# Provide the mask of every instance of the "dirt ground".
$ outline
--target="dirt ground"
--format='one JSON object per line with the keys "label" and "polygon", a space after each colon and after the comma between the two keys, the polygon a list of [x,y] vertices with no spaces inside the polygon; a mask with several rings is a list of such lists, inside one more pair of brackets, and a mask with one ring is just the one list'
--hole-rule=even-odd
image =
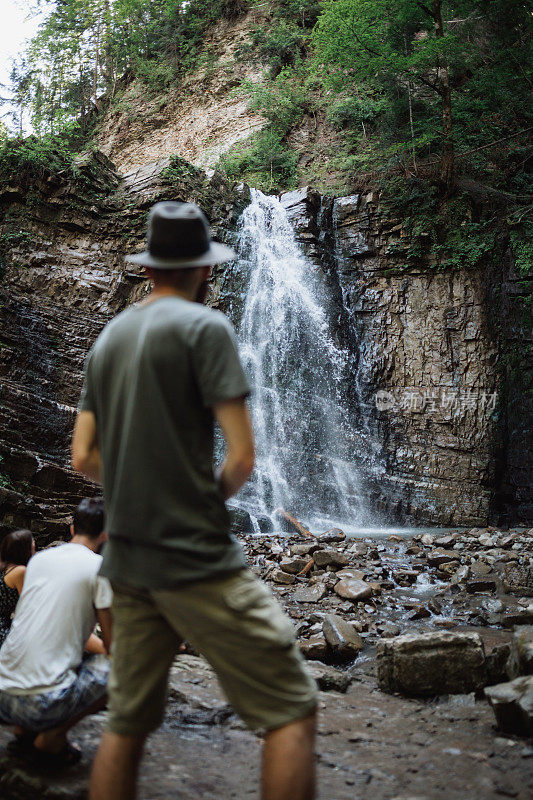
{"label": "dirt ground", "polygon": [[[384,694],[378,690],[374,673],[374,656],[363,657],[351,673],[353,680],[345,695],[337,691],[321,692],[319,733],[317,747],[319,800],[486,800],[507,797],[523,800],[533,797],[533,743],[497,734],[492,711],[485,700],[476,700],[473,695],[459,695],[424,701]],[[180,656],[173,671],[167,717],[162,727],[148,740],[140,781],[140,800],[231,800],[259,797],[260,739],[247,731],[226,706],[211,671],[200,658]],[[0,797],[4,800],[41,797],[50,800],[85,797],[91,761],[106,717],[104,713],[79,725],[71,738],[83,748],[84,757],[80,765],[63,775],[39,775],[26,763],[3,756],[0,760]],[[5,728],[0,733],[0,747],[4,748],[11,735]]]}

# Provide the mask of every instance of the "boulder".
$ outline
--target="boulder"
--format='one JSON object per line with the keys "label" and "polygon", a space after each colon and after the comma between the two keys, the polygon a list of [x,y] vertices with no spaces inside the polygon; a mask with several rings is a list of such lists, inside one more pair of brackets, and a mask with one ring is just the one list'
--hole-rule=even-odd
{"label": "boulder", "polygon": [[466,582],[466,588],[469,593],[484,592],[488,591],[493,592],[497,590],[497,580],[496,576],[486,575],[472,578]]}
{"label": "boulder", "polygon": [[334,589],[335,593],[342,598],[357,602],[363,601],[371,597],[372,593],[372,587],[364,581],[355,579],[346,578],[342,578],[339,582],[335,584]]}
{"label": "boulder", "polygon": [[328,649],[326,640],[323,634],[317,633],[305,639],[299,640],[299,646],[301,651],[305,658],[313,660],[322,660],[326,657]]}
{"label": "boulder", "polygon": [[319,567],[329,566],[342,567],[348,565],[350,559],[343,553],[329,549],[322,550],[317,550],[313,553],[313,557],[318,568]]}
{"label": "boulder", "polygon": [[275,569],[270,576],[271,580],[275,583],[283,585],[289,585],[295,583],[296,579],[294,575],[284,571],[280,569]]}
{"label": "boulder", "polygon": [[279,565],[281,570],[287,573],[296,574],[300,572],[306,565],[310,559],[304,557],[298,556],[293,556],[291,557],[286,557],[281,560]]}
{"label": "boulder", "polygon": [[355,658],[364,645],[363,641],[353,625],[339,616],[334,614],[329,614],[325,616],[322,625],[322,630],[326,641],[331,650],[333,657],[341,661],[348,661]]}
{"label": "boulder", "polygon": [[336,691],[345,693],[353,679],[346,673],[336,669],[332,666],[326,665],[318,661],[308,662],[307,668],[316,681],[321,691]]}
{"label": "boulder", "polygon": [[507,665],[507,671],[510,678],[514,678],[524,675],[533,675],[533,625],[515,627],[511,641],[509,659]]}
{"label": "boulder", "polygon": [[339,528],[331,528],[326,531],[318,536],[318,541],[322,543],[338,542],[342,541],[346,539],[346,534]]}
{"label": "boulder", "polygon": [[452,561],[457,560],[457,555],[454,551],[438,548],[428,553],[427,558],[428,563],[432,566],[438,566],[441,564]]}
{"label": "boulder", "polygon": [[318,583],[311,585],[298,587],[293,594],[293,599],[297,602],[315,603],[321,600],[326,593],[326,588],[322,583]]}
{"label": "boulder", "polygon": [[460,633],[445,631],[423,634],[407,634],[390,639],[381,639],[377,647],[378,684],[381,690],[389,692],[399,692],[415,696],[431,696],[443,694],[464,694],[480,689],[485,683],[486,675],[484,647],[481,639],[477,633]]}
{"label": "boulder", "polygon": [[485,694],[493,709],[499,729],[505,733],[523,736],[533,736],[533,676],[529,675],[517,678],[512,681],[485,688]]}

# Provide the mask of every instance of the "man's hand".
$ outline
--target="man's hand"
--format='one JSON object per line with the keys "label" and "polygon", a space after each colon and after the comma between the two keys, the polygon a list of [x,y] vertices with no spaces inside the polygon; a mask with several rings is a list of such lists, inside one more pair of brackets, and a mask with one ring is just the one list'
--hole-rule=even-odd
{"label": "man's hand", "polygon": [[94,413],[90,411],[81,411],[77,417],[73,434],[72,445],[72,465],[75,470],[82,473],[91,480],[101,483],[101,463],[100,452],[98,447],[97,436],[96,419]]}
{"label": "man's hand", "polygon": [[235,494],[247,480],[253,471],[254,461],[254,444],[251,420],[244,396],[236,399],[221,402],[213,407],[213,412],[216,419],[221,428],[226,444],[226,457],[218,475],[219,484],[225,500]]}

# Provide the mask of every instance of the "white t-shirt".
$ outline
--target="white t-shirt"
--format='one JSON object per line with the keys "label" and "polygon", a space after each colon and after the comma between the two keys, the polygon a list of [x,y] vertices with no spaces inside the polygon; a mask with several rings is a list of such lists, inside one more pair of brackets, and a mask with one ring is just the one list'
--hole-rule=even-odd
{"label": "white t-shirt", "polygon": [[108,579],[97,576],[103,558],[81,544],[70,543],[42,551],[31,558],[25,574],[23,590],[18,602],[10,631],[0,651],[0,690],[13,694],[34,694],[69,685],[75,678],[77,669],[81,662],[85,644],[96,623],[95,609],[110,608],[112,599],[112,591]]}

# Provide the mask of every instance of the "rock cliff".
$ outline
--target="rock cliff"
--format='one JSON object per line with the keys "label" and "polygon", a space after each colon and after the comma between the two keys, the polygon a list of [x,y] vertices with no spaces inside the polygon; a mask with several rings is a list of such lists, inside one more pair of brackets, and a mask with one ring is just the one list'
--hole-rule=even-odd
{"label": "rock cliff", "polygon": [[[483,524],[497,516],[507,515],[512,522],[531,519],[531,464],[527,449],[532,420],[525,401],[518,404],[501,368],[509,340],[522,347],[527,332],[514,323],[512,298],[520,285],[509,262],[501,268],[498,308],[489,287],[494,285],[493,265],[474,272],[401,271],[390,244],[401,237],[401,221],[389,218],[376,193],[331,199],[306,189],[281,196],[301,242],[328,284],[339,337],[353,356],[354,427],[364,430],[369,449],[365,467],[370,505],[391,519],[420,524]],[[0,375],[2,379],[0,447],[0,532],[27,525],[46,542],[64,535],[74,502],[84,493],[97,491],[70,470],[68,448],[80,388],[84,356],[106,321],[147,289],[142,274],[124,265],[123,254],[141,246],[148,207],[157,200],[167,198],[197,201],[207,212],[217,237],[229,239],[247,199],[247,189],[231,185],[216,173],[206,174],[181,159],[152,163],[121,176],[102,153],[80,157],[73,175],[44,174],[27,185],[3,186],[0,192],[0,209],[3,273],[0,285]],[[237,319],[245,285],[237,265],[215,271],[210,302]]]}

